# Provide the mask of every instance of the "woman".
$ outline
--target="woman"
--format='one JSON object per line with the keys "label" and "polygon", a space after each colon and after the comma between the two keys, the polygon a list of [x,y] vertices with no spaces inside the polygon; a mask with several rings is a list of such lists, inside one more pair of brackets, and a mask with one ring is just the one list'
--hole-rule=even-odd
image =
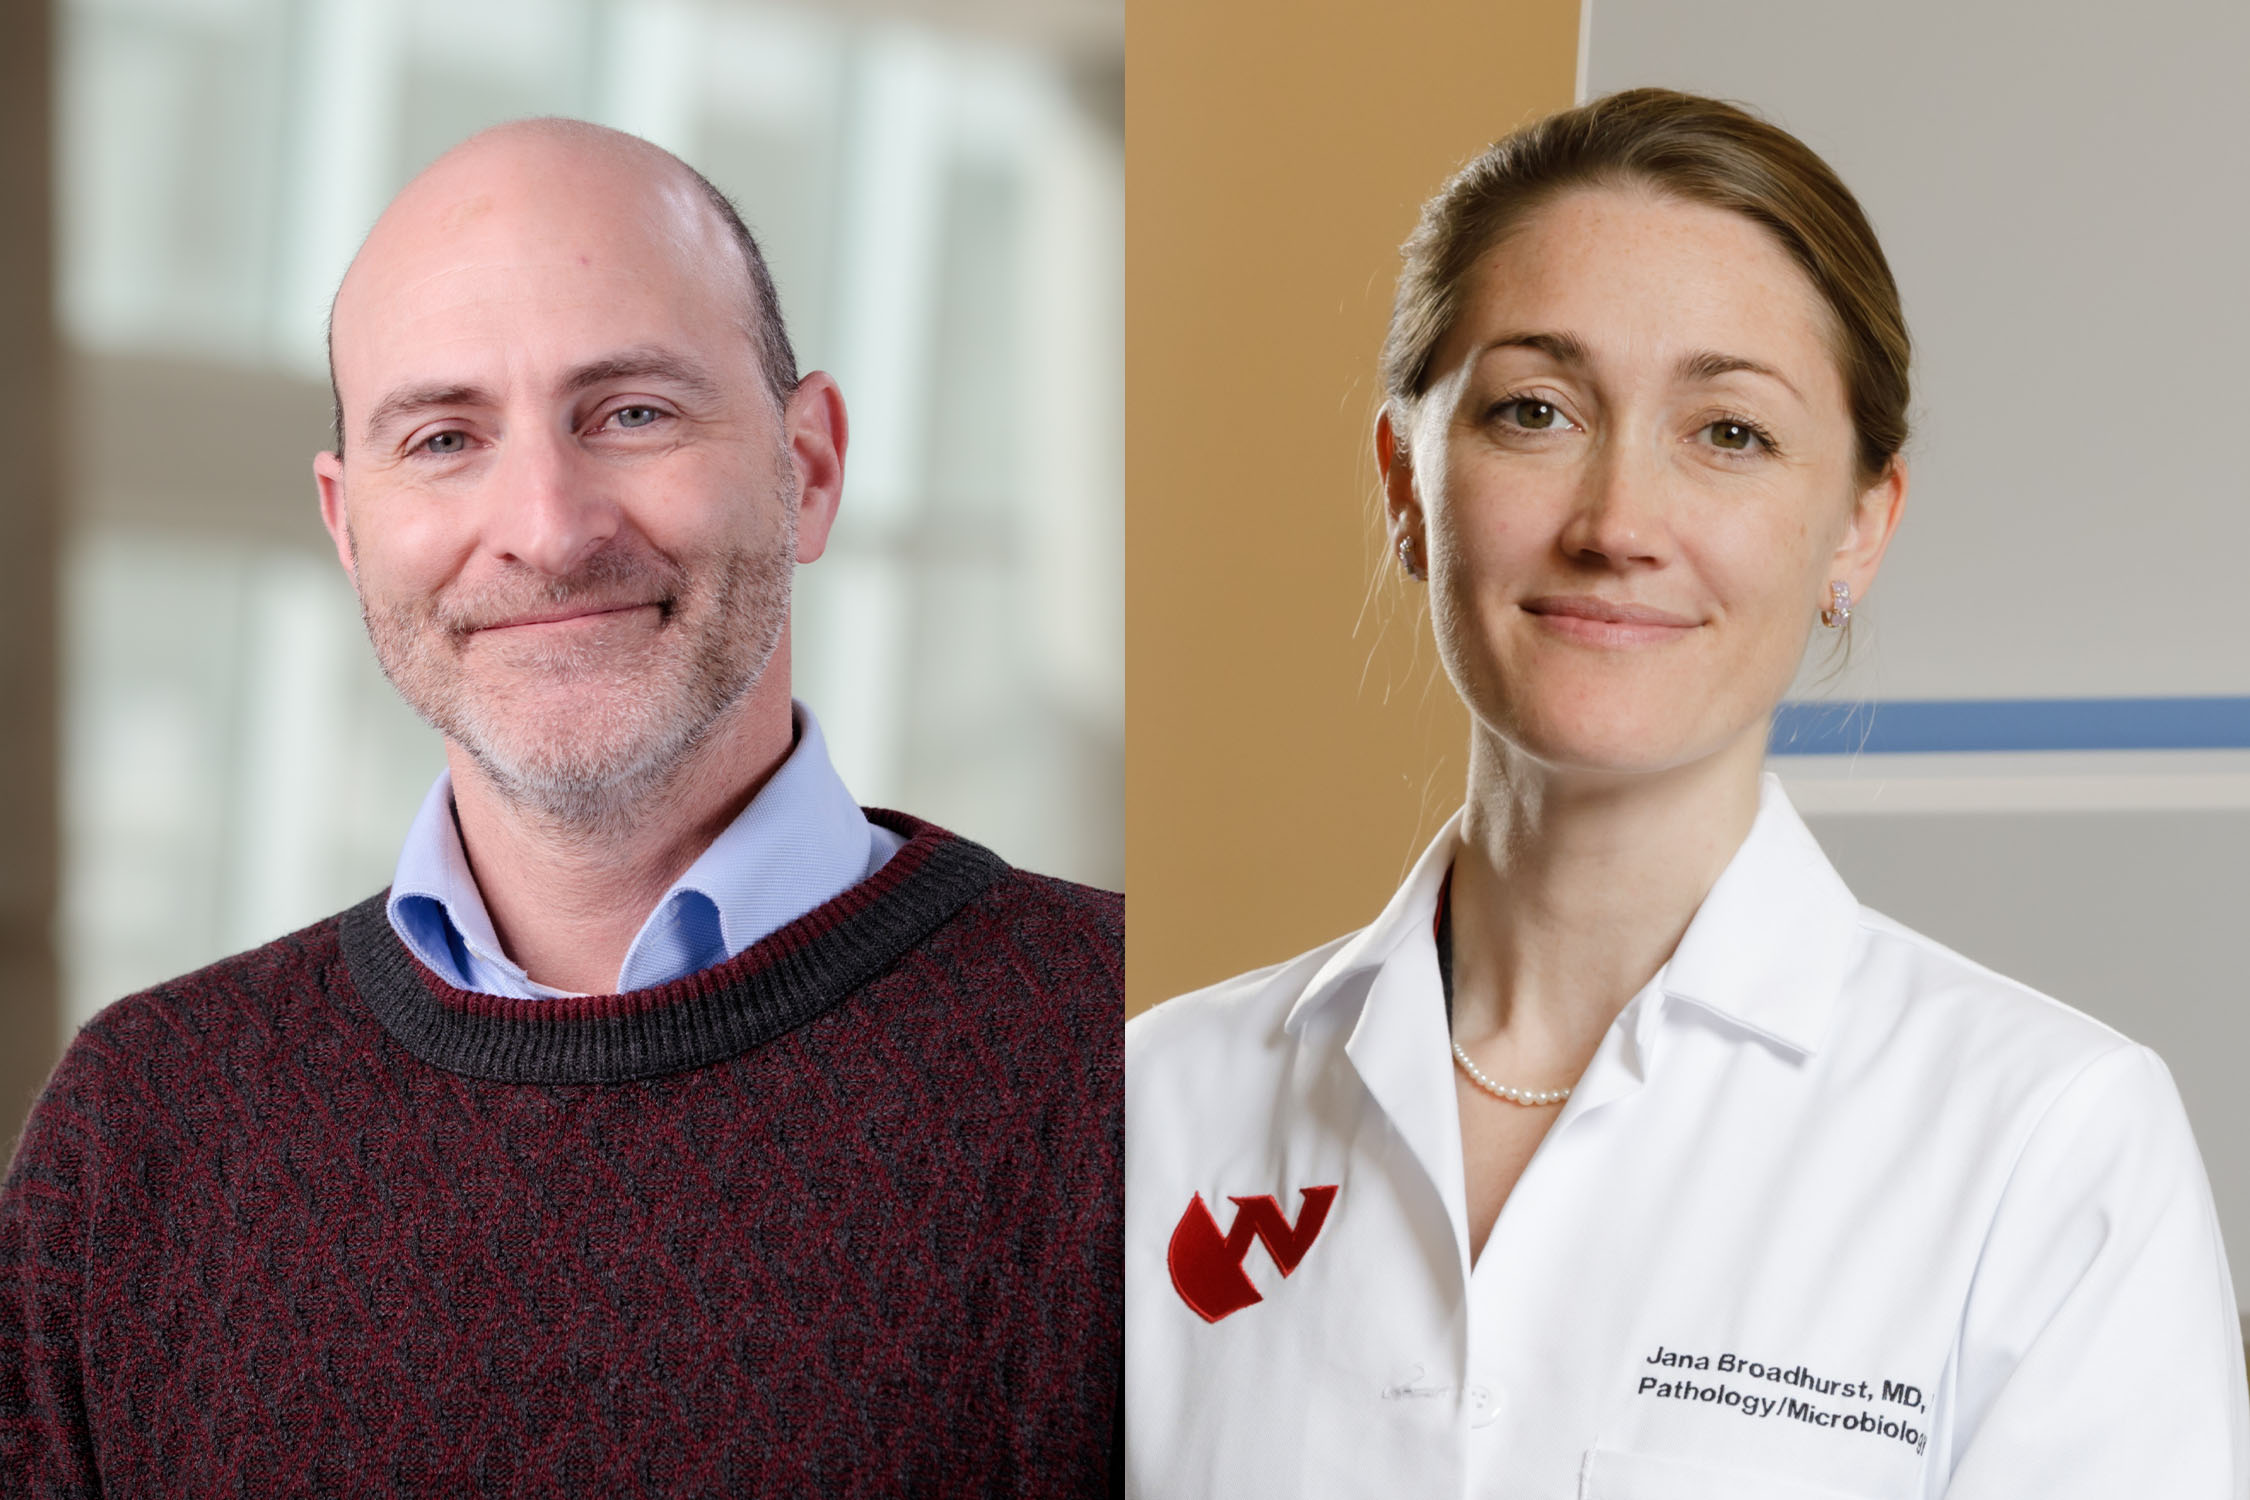
{"label": "woman", "polygon": [[1800,141],[1728,105],[1642,89],[1550,117],[1491,148],[1433,198],[1405,252],[1374,439],[1397,562],[1427,588],[1440,657],[1473,722],[1467,802],[1370,927],[1295,960],[1163,1005],[1128,1028],[1128,1480],[1132,1494],[1673,1497],[2241,1495],[2250,1479],[2250,1424],[2230,1286],[2206,1180],[2171,1080],[2149,1051],[1858,906],[1762,766],[1769,721],[1815,630],[1845,631],[1903,511],[1909,345],[1892,276],[1856,201]]}

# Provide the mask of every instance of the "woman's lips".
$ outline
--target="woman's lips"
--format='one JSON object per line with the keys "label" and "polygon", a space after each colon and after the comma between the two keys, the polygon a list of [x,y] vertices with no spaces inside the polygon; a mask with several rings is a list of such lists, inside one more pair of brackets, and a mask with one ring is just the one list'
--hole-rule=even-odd
{"label": "woman's lips", "polygon": [[1696,619],[1640,604],[1602,599],[1591,596],[1545,596],[1523,602],[1519,607],[1538,621],[1541,627],[1566,639],[1587,644],[1618,647],[1660,644],[1676,641],[1700,624]]}

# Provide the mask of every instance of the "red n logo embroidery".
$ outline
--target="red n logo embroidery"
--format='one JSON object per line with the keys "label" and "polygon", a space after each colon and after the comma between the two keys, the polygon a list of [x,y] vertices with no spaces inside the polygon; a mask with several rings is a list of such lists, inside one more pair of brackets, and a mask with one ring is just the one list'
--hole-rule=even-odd
{"label": "red n logo embroidery", "polygon": [[1242,1266],[1253,1239],[1263,1244],[1284,1277],[1293,1272],[1319,1234],[1338,1190],[1336,1185],[1302,1188],[1300,1214],[1292,1227],[1273,1195],[1230,1196],[1237,1210],[1231,1229],[1223,1236],[1200,1194],[1196,1194],[1173,1232],[1169,1245],[1168,1262],[1174,1285],[1188,1306],[1210,1323],[1263,1300]]}

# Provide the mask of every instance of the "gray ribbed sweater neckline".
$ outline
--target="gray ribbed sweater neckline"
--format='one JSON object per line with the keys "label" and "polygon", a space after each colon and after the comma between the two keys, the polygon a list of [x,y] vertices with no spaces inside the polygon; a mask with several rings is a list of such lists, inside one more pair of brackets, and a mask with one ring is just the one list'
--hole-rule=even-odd
{"label": "gray ribbed sweater neckline", "polygon": [[877,873],[718,965],[661,986],[615,995],[544,999],[494,997],[453,988],[417,961],[389,925],[385,891],[340,914],[339,939],[350,978],[384,1028],[416,1059],[450,1071],[487,1080],[539,1084],[611,1083],[659,1076],[724,1061],[804,1025],[884,973],[1007,870],[1004,861],[984,847],[903,815],[870,811],[870,817],[909,836]]}

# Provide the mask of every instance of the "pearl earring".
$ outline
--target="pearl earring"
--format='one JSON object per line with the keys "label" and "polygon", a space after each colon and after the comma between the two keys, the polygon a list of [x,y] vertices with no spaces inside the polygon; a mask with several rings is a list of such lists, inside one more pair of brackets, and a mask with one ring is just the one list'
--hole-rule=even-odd
{"label": "pearl earring", "polygon": [[1822,609],[1819,616],[1821,624],[1830,629],[1841,629],[1851,618],[1851,594],[1847,583],[1833,580],[1830,585],[1831,601],[1829,607]]}

